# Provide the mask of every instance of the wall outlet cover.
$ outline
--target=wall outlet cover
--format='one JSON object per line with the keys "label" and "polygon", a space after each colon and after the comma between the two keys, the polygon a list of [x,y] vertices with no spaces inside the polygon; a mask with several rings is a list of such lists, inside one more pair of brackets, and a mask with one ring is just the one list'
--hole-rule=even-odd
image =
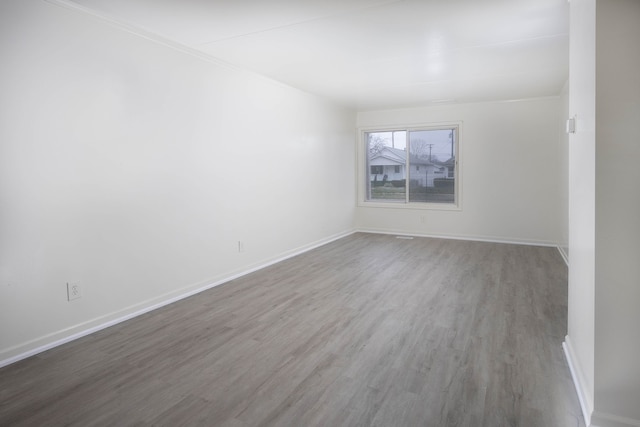
{"label": "wall outlet cover", "polygon": [[67,283],[67,293],[68,301],[71,301],[77,299],[81,297],[81,292],[79,284]]}

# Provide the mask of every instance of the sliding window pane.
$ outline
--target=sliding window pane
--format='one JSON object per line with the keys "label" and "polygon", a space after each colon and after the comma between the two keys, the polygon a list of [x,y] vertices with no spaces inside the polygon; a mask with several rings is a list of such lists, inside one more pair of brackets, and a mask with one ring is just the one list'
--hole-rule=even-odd
{"label": "sliding window pane", "polygon": [[409,131],[409,202],[450,203],[455,203],[455,175],[456,155],[455,151],[456,143],[456,128],[445,129]]}
{"label": "sliding window pane", "polygon": [[387,132],[373,132],[365,134],[367,157],[366,179],[367,183],[367,200],[378,201],[406,201],[406,143],[407,131],[389,131]]}

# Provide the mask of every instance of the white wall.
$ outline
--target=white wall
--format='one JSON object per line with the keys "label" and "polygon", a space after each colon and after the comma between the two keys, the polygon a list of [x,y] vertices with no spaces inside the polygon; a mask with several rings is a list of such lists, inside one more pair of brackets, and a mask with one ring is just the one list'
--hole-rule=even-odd
{"label": "white wall", "polygon": [[566,131],[566,119],[570,118],[569,109],[569,83],[568,79],[560,95],[560,103],[561,119],[559,122],[559,128],[558,159],[560,163],[560,176],[559,185],[560,197],[559,201],[560,223],[560,232],[558,246],[562,252],[564,257],[568,260],[569,248],[569,156],[569,135]]}
{"label": "white wall", "polygon": [[594,376],[595,279],[594,274],[595,250],[595,0],[578,0],[570,2],[570,90],[569,115],[576,118],[576,132],[570,135],[569,142],[569,261],[568,306],[568,332],[565,342],[565,349],[573,369],[574,378],[587,423],[593,410]]}
{"label": "white wall", "polygon": [[[133,34],[82,13],[38,0],[5,0],[0,3],[0,299],[0,362],[96,326],[353,230],[355,197],[353,181],[355,114],[307,94],[262,78],[205,60]],[[79,283],[83,294],[80,300],[66,301],[66,282]],[[244,241],[245,251],[239,254],[238,241]]]}
{"label": "white wall", "polygon": [[640,154],[640,81],[637,76],[640,65],[640,52],[636,45],[640,37],[640,3],[635,0],[572,0],[571,8],[570,114],[577,116],[577,132],[570,136],[570,248],[568,333],[566,346],[588,425],[603,427],[640,426],[640,334],[638,336],[640,291],[640,194],[637,189],[640,178],[640,170],[637,165]]}
{"label": "white wall", "polygon": [[640,0],[598,0],[596,4],[596,73],[595,222],[595,283],[595,408],[593,423],[601,427],[613,426],[612,419],[627,419],[627,425],[640,426],[640,279],[640,166],[640,47]]}
{"label": "white wall", "polygon": [[560,238],[560,228],[561,166],[558,154],[558,133],[561,115],[561,102],[559,97],[518,101],[439,106],[398,110],[358,112],[358,127],[365,127],[462,121],[460,164],[462,184],[462,209],[458,211],[357,207],[357,228],[364,230],[471,238],[546,244],[557,244]]}

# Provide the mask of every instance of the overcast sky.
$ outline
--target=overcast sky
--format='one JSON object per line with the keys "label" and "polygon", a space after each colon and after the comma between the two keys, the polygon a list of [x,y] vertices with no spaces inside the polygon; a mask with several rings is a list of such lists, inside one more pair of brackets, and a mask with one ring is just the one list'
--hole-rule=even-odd
{"label": "overcast sky", "polygon": [[[450,134],[451,130],[446,129],[442,130],[409,131],[412,143],[417,143],[423,146],[418,150],[428,153],[428,147],[431,143],[431,154],[433,159],[437,159],[442,161],[447,160],[451,157],[451,145]],[[378,136],[384,139],[385,145],[399,149],[406,149],[406,131],[397,131],[393,132],[389,132],[380,132],[372,133],[372,135]]]}

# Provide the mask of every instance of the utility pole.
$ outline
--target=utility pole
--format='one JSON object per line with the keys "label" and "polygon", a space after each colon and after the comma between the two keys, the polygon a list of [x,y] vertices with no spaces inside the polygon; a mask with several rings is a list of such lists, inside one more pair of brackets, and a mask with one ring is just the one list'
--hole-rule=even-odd
{"label": "utility pole", "polygon": [[[425,201],[428,201],[428,166],[430,165],[425,165]],[[427,144],[429,148],[429,163],[431,163],[432,159],[432,149],[433,143],[429,144]]]}

